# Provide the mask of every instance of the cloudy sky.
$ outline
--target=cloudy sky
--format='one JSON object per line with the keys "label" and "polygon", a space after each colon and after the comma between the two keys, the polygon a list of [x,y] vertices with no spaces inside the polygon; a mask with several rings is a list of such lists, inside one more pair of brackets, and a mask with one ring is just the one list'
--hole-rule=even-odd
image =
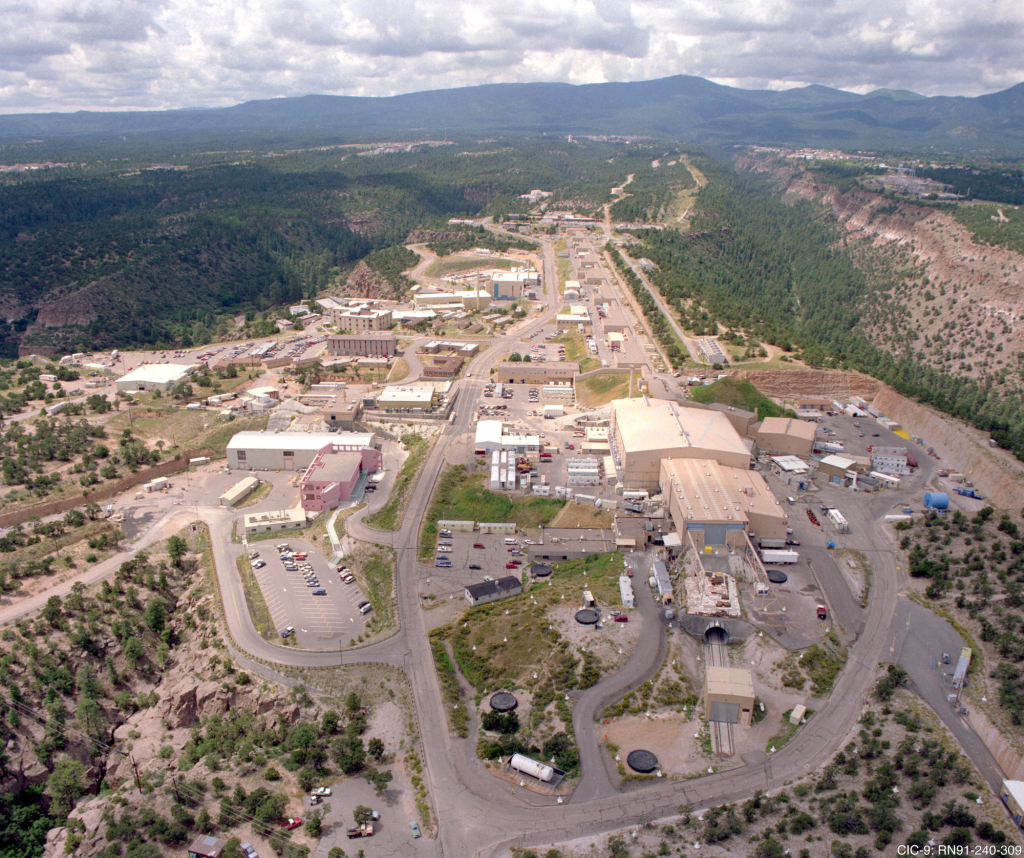
{"label": "cloudy sky", "polygon": [[909,89],[925,94],[975,95],[1006,88],[1024,80],[1024,3],[1016,0],[711,0],[342,0],[333,4],[324,0],[0,0],[0,112],[222,106],[251,99],[314,93],[375,96],[495,82],[558,81],[580,83],[649,79],[690,73],[739,87],[782,89],[816,83],[862,92],[883,87]]}

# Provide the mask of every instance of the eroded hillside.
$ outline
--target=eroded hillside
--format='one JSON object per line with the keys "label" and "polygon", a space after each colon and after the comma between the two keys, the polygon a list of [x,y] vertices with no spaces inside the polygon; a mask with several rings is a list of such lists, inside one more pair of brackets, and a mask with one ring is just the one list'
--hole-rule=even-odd
{"label": "eroded hillside", "polygon": [[875,344],[899,356],[910,356],[924,364],[999,385],[1006,394],[1022,392],[1020,369],[1024,366],[1024,256],[1012,250],[976,242],[969,231],[947,213],[858,191],[843,194],[816,183],[806,172],[790,177],[785,190],[790,197],[814,200],[830,208],[846,231],[846,245],[878,290],[861,306],[864,331]]}

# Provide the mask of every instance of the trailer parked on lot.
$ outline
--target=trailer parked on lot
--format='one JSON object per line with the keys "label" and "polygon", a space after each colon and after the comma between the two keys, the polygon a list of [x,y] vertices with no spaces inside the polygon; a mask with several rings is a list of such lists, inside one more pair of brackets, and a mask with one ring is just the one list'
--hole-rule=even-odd
{"label": "trailer parked on lot", "polygon": [[759,543],[760,549],[786,549],[786,539],[778,539],[762,538]]}
{"label": "trailer parked on lot", "polygon": [[827,515],[828,520],[839,533],[850,533],[849,523],[838,509],[833,508],[828,510]]}
{"label": "trailer parked on lot", "polygon": [[788,550],[761,550],[761,557],[762,561],[765,565],[770,564],[787,565],[797,563],[799,559],[799,555],[797,552]]}

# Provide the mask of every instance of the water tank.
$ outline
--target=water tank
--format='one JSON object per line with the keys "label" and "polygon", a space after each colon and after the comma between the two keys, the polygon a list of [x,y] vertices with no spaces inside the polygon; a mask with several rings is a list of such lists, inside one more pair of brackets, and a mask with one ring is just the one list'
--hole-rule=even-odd
{"label": "water tank", "polygon": [[943,510],[948,509],[949,503],[948,494],[943,492],[929,492],[924,494],[924,504],[926,508],[941,509]]}
{"label": "water tank", "polygon": [[514,754],[510,761],[510,767],[514,770],[527,774],[544,782],[549,782],[553,779],[554,771],[552,767],[543,764],[519,754]]}

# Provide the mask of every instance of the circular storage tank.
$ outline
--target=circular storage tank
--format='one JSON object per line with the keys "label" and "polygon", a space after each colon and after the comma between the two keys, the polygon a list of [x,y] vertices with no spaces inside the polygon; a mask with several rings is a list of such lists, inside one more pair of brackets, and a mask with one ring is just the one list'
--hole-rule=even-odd
{"label": "circular storage tank", "polygon": [[544,578],[549,577],[552,573],[552,569],[549,565],[536,564],[531,567],[531,575],[536,578]]}
{"label": "circular storage tank", "polygon": [[547,765],[543,764],[519,754],[514,754],[510,761],[510,767],[514,770],[527,774],[541,781],[548,783],[552,781],[554,774],[553,768]]}
{"label": "circular storage tank", "polygon": [[499,712],[507,712],[515,710],[518,705],[517,699],[510,693],[506,691],[501,691],[494,694],[490,699],[490,706],[492,710]]}
{"label": "circular storage tank", "polygon": [[597,611],[590,609],[582,609],[576,612],[575,617],[576,622],[583,625],[593,625],[597,623],[599,619],[599,615]]}
{"label": "circular storage tank", "polygon": [[767,574],[768,580],[772,583],[779,584],[783,584],[787,582],[788,578],[787,574],[781,570],[773,569],[768,569]]}
{"label": "circular storage tank", "polygon": [[929,508],[946,510],[949,505],[949,498],[947,493],[943,492],[929,492],[924,494],[924,505]]}
{"label": "circular storage tank", "polygon": [[645,750],[633,750],[627,757],[627,763],[634,771],[645,774],[652,772],[658,767],[658,759],[652,752]]}

